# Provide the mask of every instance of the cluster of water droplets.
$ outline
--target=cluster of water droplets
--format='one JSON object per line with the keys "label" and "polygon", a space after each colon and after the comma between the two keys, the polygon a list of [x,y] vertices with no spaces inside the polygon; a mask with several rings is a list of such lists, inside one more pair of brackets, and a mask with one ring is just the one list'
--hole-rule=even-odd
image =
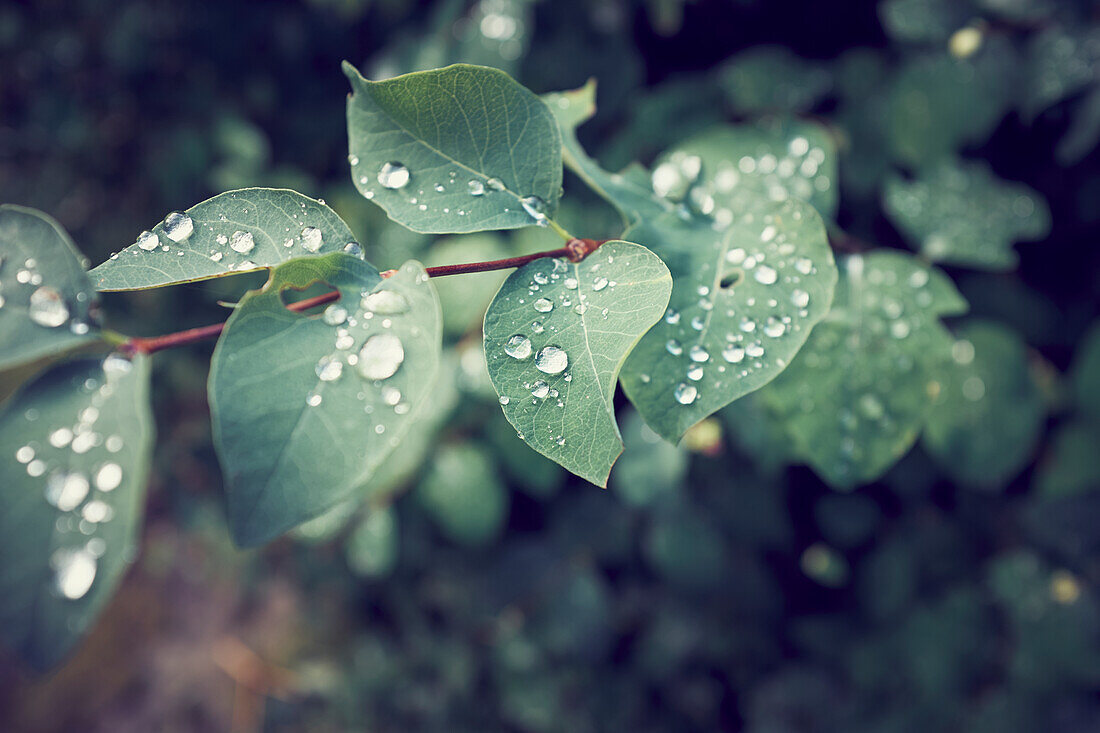
{"label": "cluster of water droplets", "polygon": [[718,233],[712,251],[722,256],[697,263],[698,278],[692,290],[681,284],[672,296],[675,306],[668,309],[661,324],[667,354],[679,363],[681,379],[672,389],[673,400],[684,406],[694,404],[704,389],[721,389],[728,379],[743,379],[773,363],[782,366],[792,348],[784,344],[791,335],[801,332],[811,304],[810,288],[818,269],[811,260],[800,253],[783,227],[799,223],[802,210],[794,208],[780,216],[746,213],[726,227],[736,227],[735,231]]}
{"label": "cluster of water droplets", "polygon": [[56,549],[50,560],[55,590],[61,598],[76,600],[85,596],[94,583],[99,559],[109,549],[99,530],[114,519],[115,511],[110,497],[123,483],[126,476],[118,455],[126,446],[122,436],[101,425],[101,414],[123,378],[131,371],[132,364],[121,356],[113,355],[104,360],[102,377],[90,377],[75,386],[88,398],[85,406],[69,421],[47,425],[38,424],[43,419],[34,409],[26,411],[27,433],[45,437],[31,440],[15,449],[14,458],[32,478],[42,477],[43,482],[42,499],[56,509],[57,517],[54,528]]}
{"label": "cluster of water droplets", "polygon": [[[68,302],[60,290],[47,282],[36,258],[27,258],[20,263],[9,262],[9,257],[0,254],[0,309],[4,308],[9,299],[15,298],[12,302],[19,302],[25,299],[28,317],[33,323],[45,328],[56,329],[67,325],[72,333],[79,335],[87,334],[90,330],[89,321],[73,316],[76,305]],[[73,296],[77,303],[85,303],[91,298],[88,292],[80,291]]]}
{"label": "cluster of water droplets", "polygon": [[[240,228],[237,219],[257,218],[259,211],[242,201],[242,208],[231,217],[223,212],[213,220],[196,222],[189,213],[172,212],[166,216],[161,225],[162,235],[147,230],[138,235],[135,245],[128,250],[132,256],[138,257],[148,252],[173,253],[179,257],[198,254],[230,270],[241,271],[254,270],[261,266],[251,259],[259,242],[267,242],[276,254],[265,253],[264,264],[319,252],[325,244],[324,232],[310,221],[312,215],[305,202],[298,202],[298,211],[289,212],[289,219],[278,236],[269,227],[252,229]],[[192,241],[197,231],[208,234],[204,241],[212,240],[213,244],[203,254]],[[359,258],[363,257],[362,247],[354,241],[341,244],[343,251]],[[117,260],[121,253],[112,253],[111,260]]]}
{"label": "cluster of water droplets", "polygon": [[[507,213],[516,208],[517,200],[500,178],[475,176],[463,178],[457,170],[450,170],[445,177],[427,175],[423,178],[442,178],[433,182],[420,180],[413,173],[407,165],[398,161],[388,161],[380,166],[374,176],[358,169],[363,165],[357,155],[351,154],[348,158],[362,190],[363,196],[369,200],[374,199],[376,192],[373,187],[375,182],[383,189],[400,194],[408,204],[423,212],[433,211],[465,217],[470,213],[470,208],[475,202],[497,193],[506,192],[499,200],[501,212]],[[539,226],[548,226],[547,203],[535,194],[519,197],[518,206]]]}

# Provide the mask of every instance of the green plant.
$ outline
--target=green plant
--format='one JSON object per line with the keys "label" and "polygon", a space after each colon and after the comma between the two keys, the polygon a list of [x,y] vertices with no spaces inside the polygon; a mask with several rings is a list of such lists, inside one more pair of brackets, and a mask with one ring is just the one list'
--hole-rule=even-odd
{"label": "green plant", "polygon": [[[385,272],[367,262],[352,230],[325,203],[286,189],[233,190],[174,213],[91,271],[64,232],[44,214],[14,206],[0,207],[0,368],[42,372],[9,400],[0,419],[0,547],[11,560],[0,576],[0,633],[35,665],[48,667],[63,656],[103,606],[132,555],[152,445],[148,403],[151,354],[217,336],[208,387],[215,445],[225,474],[231,530],[239,545],[257,545],[347,504],[401,454],[402,440],[447,397],[439,379],[445,318],[434,281],[442,276],[513,268],[484,314],[484,361],[503,412],[526,445],[600,487],[623,449],[613,401],[618,384],[651,431],[673,444],[709,416],[751,393],[764,406],[760,422],[734,429],[751,432],[774,426],[785,447],[840,489],[877,479],[911,447],[927,424],[928,449],[977,483],[950,436],[976,422],[997,424],[996,404],[981,402],[987,388],[1021,396],[1029,405],[1029,424],[1011,434],[1014,446],[1028,447],[1043,413],[1019,343],[990,325],[956,338],[940,319],[966,311],[966,303],[935,261],[999,269],[1014,264],[1009,246],[1015,238],[1042,236],[1050,220],[1038,195],[998,183],[986,169],[946,163],[912,182],[890,181],[886,208],[923,252],[872,251],[837,228],[837,150],[833,132],[814,122],[782,120],[710,129],[663,152],[649,172],[637,165],[611,174],[583,151],[575,129],[595,114],[595,84],[539,98],[499,70],[461,64],[372,83],[345,64],[353,90],[347,104],[350,170],[356,187],[395,221],[416,232],[453,234],[540,226],[559,234],[565,246],[519,257],[430,268],[412,260]],[[244,294],[225,323],[152,338],[124,336],[104,327],[98,316],[99,293],[159,287],[267,270],[267,283]],[[431,488],[446,482],[445,472],[427,482],[423,498],[429,510],[446,514],[446,532],[476,543],[504,504],[485,469],[456,496]],[[574,236],[557,221],[564,164],[620,214],[623,232],[613,240]],[[769,97],[740,85],[746,108],[808,105],[816,92]],[[698,529],[688,521],[663,528],[651,550],[658,561]],[[983,206],[998,236],[958,224],[958,207]],[[943,395],[957,393],[979,407],[935,411]],[[1012,363],[1016,375],[1001,382],[981,370],[996,361]],[[368,548],[393,522],[380,520],[355,542]],[[697,574],[712,565],[703,542]],[[469,463],[457,450],[447,460]]]}

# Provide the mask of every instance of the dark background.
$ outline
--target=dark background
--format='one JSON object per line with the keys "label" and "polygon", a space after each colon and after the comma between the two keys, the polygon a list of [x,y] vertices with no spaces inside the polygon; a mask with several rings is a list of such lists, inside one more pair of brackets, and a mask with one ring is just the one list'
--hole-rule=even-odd
{"label": "dark background", "polygon": [[[963,155],[987,159],[1000,177],[1026,183],[1048,199],[1054,228],[1044,241],[1019,245],[1019,271],[992,275],[948,267],[976,314],[1015,328],[1027,342],[1051,408],[1043,439],[1027,469],[994,492],[956,486],[918,447],[881,481],[847,495],[828,489],[811,471],[744,439],[754,425],[713,420],[680,451],[642,449],[628,459],[656,484],[643,502],[615,483],[604,492],[534,460],[477,385],[459,384],[458,405],[407,476],[389,488],[401,529],[396,565],[364,576],[349,569],[344,526],[245,553],[232,547],[224,523],[219,472],[209,440],[204,381],[211,343],[157,358],[158,441],[142,553],[112,605],[66,667],[37,679],[0,656],[0,728],[7,730],[425,730],[1100,731],[1100,651],[1095,587],[1100,574],[1100,479],[1087,430],[1065,384],[1083,335],[1097,316],[1100,152],[1059,161],[1056,148],[1082,112],[1078,93],[1033,116],[1009,109],[986,140],[962,145]],[[327,200],[352,226],[380,269],[435,246],[424,237],[405,237],[356,194],[347,175],[343,58],[376,75],[412,70],[436,46],[447,62],[462,59],[437,19],[464,3],[343,0],[184,2],[62,0],[0,4],[0,200],[36,207],[56,217],[95,264],[165,216],[227,189],[253,185],[290,187]],[[872,49],[884,81],[911,56],[944,47],[906,42],[885,32],[876,2],[762,0],[634,3],[545,0],[531,6],[522,56],[498,62],[537,93],[600,82],[598,117],[582,129],[581,141],[611,169],[641,159],[710,124],[756,116],[722,101],[714,70],[739,51],[771,43],[828,70],[853,49]],[[250,281],[231,277],[217,283],[106,297],[113,327],[142,336],[217,321]],[[446,531],[423,499],[423,483],[450,460],[479,466],[507,499],[501,526],[477,540]],[[906,246],[877,203],[875,183],[847,178],[843,156],[840,227],[876,246]],[[572,179],[565,188],[580,204],[568,214],[598,237],[609,218]],[[801,113],[842,129],[841,105],[860,111],[861,101],[832,93]],[[987,12],[986,27],[1021,44],[1053,20],[1012,21]],[[1051,498],[1042,483],[1069,473],[1074,488]],[[1082,1],[1060,9],[1079,19],[1096,19],[1095,8]],[[1062,444],[1067,425],[1086,437],[1075,454]],[[521,252],[530,240],[499,237],[499,247]],[[674,464],[667,480],[645,460]]]}

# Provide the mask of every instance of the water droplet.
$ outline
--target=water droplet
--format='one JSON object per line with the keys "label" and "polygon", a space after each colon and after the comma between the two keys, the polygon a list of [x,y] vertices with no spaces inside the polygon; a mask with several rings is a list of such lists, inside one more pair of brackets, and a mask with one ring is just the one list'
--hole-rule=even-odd
{"label": "water droplet", "polygon": [[316,375],[321,381],[328,382],[337,380],[342,374],[343,366],[343,362],[339,359],[332,356],[323,356],[317,363],[315,369]]}
{"label": "water droplet", "polygon": [[364,251],[361,245],[357,242],[352,241],[344,245],[343,250],[344,253],[360,259],[364,259]]}
{"label": "water droplet", "polygon": [[534,301],[533,306],[535,310],[541,313],[545,313],[550,312],[553,308],[553,302],[546,298],[540,298]]}
{"label": "water droplet", "polygon": [[364,294],[361,301],[361,307],[374,313],[382,315],[394,315],[406,312],[410,308],[407,300],[401,293],[390,290],[380,290],[375,292]]}
{"label": "water droplet", "polygon": [[604,277],[597,277],[594,281],[592,287],[593,291],[600,291],[607,287],[609,281]]}
{"label": "water droplet", "polygon": [[759,342],[750,344],[746,348],[746,354],[752,358],[758,358],[764,356],[764,349]]}
{"label": "water droplet", "polygon": [[95,556],[86,549],[71,550],[59,549],[51,558],[51,564],[55,570],[55,581],[58,592],[67,599],[74,600],[82,598],[92,586],[96,575],[97,563]]}
{"label": "water droplet", "polygon": [[48,502],[62,511],[70,511],[78,506],[86,497],[90,489],[90,485],[87,477],[78,472],[53,471],[47,480],[45,495]]}
{"label": "water droplet", "polygon": [[307,405],[314,407],[319,406],[322,402],[322,397],[319,393],[311,392],[307,397]]}
{"label": "water droplet", "polygon": [[687,377],[693,381],[699,381],[704,375],[704,370],[702,366],[698,364],[695,364],[690,367],[687,372]]}
{"label": "water droplet", "polygon": [[891,334],[898,339],[904,339],[910,334],[910,327],[908,322],[904,320],[896,320],[891,323],[890,328]]}
{"label": "water droplet", "polygon": [[482,196],[485,192],[485,186],[483,182],[479,180],[473,179],[468,182],[468,191],[471,196]]}
{"label": "water droplet", "polygon": [[501,395],[498,400],[500,405],[508,405],[510,401],[509,397],[505,395]]}
{"label": "water droplet", "polygon": [[777,272],[772,268],[765,265],[759,265],[754,272],[754,279],[761,284],[769,285],[775,283],[777,280]]}
{"label": "water droplet", "polygon": [[110,492],[120,485],[123,475],[122,468],[116,463],[110,462],[102,465],[95,475],[95,484],[97,489],[103,492]]}
{"label": "water droplet", "polygon": [[72,431],[67,428],[59,428],[51,433],[48,438],[49,441],[52,446],[57,448],[61,448],[69,444],[72,439],[73,435]]}
{"label": "water droplet", "polygon": [[805,290],[795,289],[791,295],[791,301],[796,307],[803,308],[808,306],[810,299],[809,295]]}
{"label": "water droplet", "polygon": [[409,183],[410,175],[408,168],[401,163],[397,162],[388,162],[382,165],[377,177],[379,184],[388,189],[400,189]]}
{"label": "water droplet", "polygon": [[666,323],[676,325],[680,320],[680,313],[670,308],[666,312],[664,319]]}
{"label": "water droplet", "polygon": [[364,344],[359,353],[357,367],[360,374],[367,379],[381,380],[391,377],[403,363],[405,355],[403,345],[399,338],[391,334],[379,334],[369,338]]}
{"label": "water droplet", "polygon": [[804,275],[809,275],[812,271],[813,266],[812,261],[807,258],[799,258],[795,260],[794,265],[795,269],[800,273]]}
{"label": "water droplet", "polygon": [[163,224],[163,228],[166,235],[169,239],[175,242],[181,242],[187,239],[192,235],[194,228],[192,218],[186,214],[179,212],[173,212],[165,217]]}
{"label": "water droplet", "polygon": [[504,347],[505,353],[513,358],[522,360],[528,358],[532,352],[532,346],[530,341],[525,335],[519,334],[514,334],[509,338]]}
{"label": "water droplet", "polygon": [[548,396],[550,389],[548,383],[542,380],[538,380],[533,385],[531,391],[531,395],[539,399],[544,399]]}
{"label": "water droplet", "polygon": [[317,252],[323,244],[323,236],[321,231],[315,227],[307,227],[302,230],[301,235],[302,247],[310,252]]}
{"label": "water droplet", "polygon": [[699,363],[703,363],[709,360],[709,354],[703,346],[697,344],[691,347],[689,351],[689,358],[693,361]]}
{"label": "water droplet", "polygon": [[158,236],[150,231],[146,230],[141,233],[137,239],[137,244],[139,248],[145,251],[151,251],[155,249],[161,244]]}
{"label": "water droplet", "polygon": [[255,245],[254,238],[251,232],[237,231],[230,237],[229,244],[230,248],[238,253],[245,254],[253,250]]}
{"label": "water droplet", "polygon": [[776,338],[782,336],[786,330],[786,325],[778,319],[774,317],[769,317],[764,326],[763,330],[766,335],[772,338]]}
{"label": "water droplet", "polygon": [[565,351],[559,347],[554,345],[550,345],[540,349],[535,358],[535,364],[537,369],[542,372],[548,374],[559,374],[567,368],[568,364],[568,357]]}
{"label": "water droplet", "polygon": [[877,420],[883,417],[885,410],[881,401],[875,394],[867,393],[860,397],[858,404],[860,410],[865,417],[872,420]]}
{"label": "water droplet", "polygon": [[47,286],[41,286],[32,293],[29,300],[29,316],[31,320],[40,325],[53,328],[63,325],[69,318],[69,310],[59,292],[54,288]]}
{"label": "water droplet", "polygon": [[744,359],[745,351],[742,347],[731,344],[729,345],[723,350],[722,355],[725,360],[730,363],[739,363]]}
{"label": "water droplet", "polygon": [[927,284],[929,277],[928,271],[923,270],[915,270],[908,278],[909,285],[914,288],[920,288]]}
{"label": "water droplet", "polygon": [[548,226],[548,220],[545,212],[546,208],[546,203],[538,196],[530,195],[522,198],[520,202],[526,213],[535,220],[536,224],[540,226]]}
{"label": "water droplet", "polygon": [[674,396],[677,402],[683,405],[690,405],[697,399],[698,391],[695,386],[685,383],[679,383],[674,391]]}
{"label": "water droplet", "polygon": [[486,185],[491,189],[497,191],[502,191],[506,189],[503,183],[499,178],[492,177],[486,180]]}
{"label": "water droplet", "polygon": [[327,324],[332,326],[336,326],[345,322],[348,314],[346,308],[338,304],[332,304],[327,307],[322,316],[322,320]]}
{"label": "water droplet", "polygon": [[113,511],[110,505],[103,501],[97,499],[88,502],[82,509],[81,515],[83,519],[93,524],[109,521],[113,515]]}
{"label": "water droplet", "polygon": [[683,348],[679,341],[675,339],[671,339],[666,342],[666,349],[672,356],[680,356],[683,352]]}

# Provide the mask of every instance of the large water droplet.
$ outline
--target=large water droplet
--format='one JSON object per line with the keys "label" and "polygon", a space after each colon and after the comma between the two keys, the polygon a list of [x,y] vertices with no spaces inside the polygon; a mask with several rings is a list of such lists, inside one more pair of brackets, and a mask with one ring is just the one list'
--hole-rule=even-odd
{"label": "large water droplet", "polygon": [[550,312],[553,308],[553,302],[546,298],[540,298],[534,301],[533,306],[535,310],[541,313],[545,313]]}
{"label": "large water droplet", "polygon": [[166,235],[169,239],[177,243],[185,240],[189,238],[193,232],[194,227],[191,217],[181,212],[173,212],[165,217],[163,224],[163,228]]}
{"label": "large water droplet", "polygon": [[521,198],[521,204],[526,213],[540,226],[548,226],[548,221],[547,216],[545,212],[546,208],[546,203],[539,196],[530,195]]}
{"label": "large water droplet", "polygon": [[141,233],[137,239],[137,244],[139,248],[145,251],[151,251],[155,249],[161,244],[158,236],[150,231],[146,230]]}
{"label": "large water droplet", "polygon": [[32,293],[29,300],[29,316],[31,320],[40,325],[53,328],[63,325],[69,319],[69,310],[60,293],[54,288],[47,286],[41,286]]}
{"label": "large water droplet", "polygon": [[58,592],[64,597],[71,600],[76,600],[82,598],[92,586],[96,575],[97,563],[95,556],[86,549],[58,549],[51,558],[51,563],[55,570],[55,582]]}
{"label": "large water droplet", "polygon": [[407,167],[401,163],[397,162],[388,162],[382,165],[377,177],[379,184],[388,189],[400,189],[409,183],[410,173]]}
{"label": "large water droplet", "polygon": [[255,245],[253,234],[251,232],[237,231],[230,237],[229,244],[230,248],[238,253],[245,254],[253,250]]}
{"label": "large water droplet", "polygon": [[509,338],[504,347],[505,353],[513,358],[522,360],[528,358],[532,352],[532,346],[530,341],[525,335],[519,334],[514,334]]}
{"label": "large water droplet", "polygon": [[693,385],[685,383],[680,383],[674,390],[674,396],[677,402],[683,405],[690,405],[697,399],[698,393],[697,388]]}
{"label": "large water droplet", "polygon": [[302,230],[301,235],[302,244],[303,248],[310,252],[317,252],[322,245],[323,237],[322,233],[317,227],[307,227]]}
{"label": "large water droplet", "polygon": [[380,290],[375,292],[364,294],[361,300],[361,307],[365,309],[381,315],[394,315],[406,312],[410,308],[407,300],[401,293],[390,290]]}
{"label": "large water droplet", "polygon": [[540,349],[535,358],[535,364],[537,369],[542,372],[548,374],[558,374],[564,371],[568,365],[568,357],[565,351],[559,347],[554,345],[550,345]]}
{"label": "large water droplet", "polygon": [[391,334],[379,334],[369,338],[364,344],[359,353],[357,367],[359,372],[364,378],[377,380],[389,378],[395,373],[404,361],[404,349],[400,339]]}

